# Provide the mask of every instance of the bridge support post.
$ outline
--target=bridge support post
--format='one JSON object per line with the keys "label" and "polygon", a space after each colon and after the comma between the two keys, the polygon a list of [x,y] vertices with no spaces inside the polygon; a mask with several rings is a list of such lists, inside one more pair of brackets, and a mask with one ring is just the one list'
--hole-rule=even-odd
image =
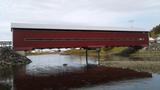
{"label": "bridge support post", "polygon": [[86,65],[88,68],[88,48],[86,48]]}
{"label": "bridge support post", "polygon": [[96,49],[97,53],[98,65],[100,65],[100,54],[101,48],[98,48]]}

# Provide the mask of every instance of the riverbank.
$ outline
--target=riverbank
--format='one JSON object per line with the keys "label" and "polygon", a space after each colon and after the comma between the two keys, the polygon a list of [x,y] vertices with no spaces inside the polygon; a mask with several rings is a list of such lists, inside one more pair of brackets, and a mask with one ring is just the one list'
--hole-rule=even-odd
{"label": "riverbank", "polygon": [[20,55],[16,53],[16,52],[9,48],[0,48],[0,68],[9,68],[13,66],[20,65],[25,65],[31,63],[31,59],[30,61],[27,57],[23,56]]}
{"label": "riverbank", "polygon": [[[84,70],[80,70],[71,72],[65,72],[54,75],[46,76],[37,76],[27,75],[23,75],[16,77],[15,78],[15,86],[17,87],[16,90],[67,90],[71,88],[74,88],[87,86],[100,84],[105,83],[112,81],[126,80],[129,79],[142,78],[151,77],[153,76],[149,73],[145,72],[140,72],[134,71],[134,70],[117,68],[100,66],[88,66],[90,67],[85,67]],[[24,82],[26,83],[23,83]]]}
{"label": "riverbank", "polygon": [[[101,65],[103,65],[109,67],[110,67],[127,68],[138,71],[141,71],[153,73],[159,73],[160,75],[160,51],[154,50],[151,49],[153,48],[147,49],[140,49],[137,51],[131,54],[127,57],[122,55],[121,52],[122,52],[127,48],[119,47],[115,47],[117,48],[112,48],[107,50],[103,50],[103,55],[101,51],[101,62],[100,60]],[[80,50],[69,50],[71,51],[66,51],[67,53],[75,55],[85,55],[84,52],[83,50],[83,52]],[[96,56],[96,52],[94,51],[95,52],[91,51],[93,52],[88,52],[91,53],[91,57],[95,54]],[[76,52],[80,52],[80,54],[78,53]]]}
{"label": "riverbank", "polygon": [[[154,45],[154,44],[147,47],[144,48],[140,47],[115,47],[101,48],[100,54],[102,59],[106,57],[106,56],[110,56],[115,55],[123,56],[127,57],[125,56],[132,57],[151,57],[160,56],[160,51],[158,49],[160,48],[160,44],[156,45],[158,44]],[[85,49],[73,49],[69,50],[66,51],[60,53],[62,54],[65,55],[77,55],[84,56],[85,54]],[[98,56],[97,55],[97,54],[96,50],[89,50],[88,52],[89,56],[94,57]],[[158,45],[159,47],[157,50]]]}
{"label": "riverbank", "polygon": [[130,57],[160,57],[160,51],[148,50],[140,50],[130,55]]}
{"label": "riverbank", "polygon": [[127,68],[138,71],[148,72],[152,73],[156,73],[160,74],[160,61],[126,61],[123,60],[119,61],[102,61],[101,64],[108,67],[112,67],[123,68]]}
{"label": "riverbank", "polygon": [[[109,48],[101,48],[100,52],[100,56],[101,60],[104,60],[106,57],[111,56],[117,54],[118,54],[123,51],[127,49],[129,47],[113,47],[115,48],[111,47]],[[81,56],[85,56],[85,51],[86,53],[85,49],[73,49],[65,51],[64,51],[59,54],[64,55],[74,55]],[[91,57],[97,57],[97,53],[96,49],[92,50],[94,49],[90,50],[88,50],[88,56]]]}

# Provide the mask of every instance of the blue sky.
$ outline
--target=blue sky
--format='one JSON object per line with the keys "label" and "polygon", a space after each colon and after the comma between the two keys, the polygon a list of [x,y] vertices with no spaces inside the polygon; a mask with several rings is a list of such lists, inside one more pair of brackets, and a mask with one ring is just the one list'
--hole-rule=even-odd
{"label": "blue sky", "polygon": [[[128,27],[132,26],[134,27],[138,27],[150,30],[154,26],[160,24],[160,1],[158,0],[0,0],[0,40],[11,40],[12,38],[12,34],[10,29],[10,25],[12,22],[21,23],[25,23],[46,24],[50,24],[57,25],[55,24],[64,25],[78,25],[99,26],[103,26],[124,27]],[[133,21],[131,22],[128,21]]]}

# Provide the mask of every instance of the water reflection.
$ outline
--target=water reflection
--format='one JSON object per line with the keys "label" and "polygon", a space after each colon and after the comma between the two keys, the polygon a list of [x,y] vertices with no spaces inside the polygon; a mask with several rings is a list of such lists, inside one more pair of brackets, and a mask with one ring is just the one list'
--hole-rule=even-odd
{"label": "water reflection", "polygon": [[[85,58],[86,57],[80,56],[75,56],[61,55],[55,54],[57,55],[44,55],[32,56],[28,56],[28,58],[30,58],[33,62],[30,64],[26,66],[26,74],[35,75],[35,74],[38,75],[47,75],[59,73],[66,71],[67,72],[74,70],[78,70],[82,68],[86,65]],[[89,63],[92,64],[97,64],[97,61],[93,58],[89,58]]]}
{"label": "water reflection", "polygon": [[89,87],[85,87],[81,88],[71,89],[72,90],[159,90],[160,88],[159,81],[160,83],[160,75],[156,74],[153,74],[153,78],[138,79],[132,80],[121,81],[117,82],[113,82],[101,85],[93,86]]}
{"label": "water reflection", "polygon": [[[30,90],[38,90],[31,87],[35,82],[30,82],[27,86],[25,83],[27,83],[22,81],[25,79],[29,80],[28,81],[33,79],[33,80],[37,78],[34,77],[41,76],[42,79],[37,79],[46,82],[46,83],[49,82],[53,81],[50,77],[50,75],[55,75],[61,73],[84,69],[83,67],[84,67],[86,63],[85,61],[85,57],[81,56],[75,56],[61,55],[55,54],[57,55],[42,55],[32,56],[28,56],[32,61],[32,63],[26,66],[20,67],[16,67],[13,69],[8,69],[0,70],[0,90],[26,90],[24,89],[20,89],[19,82],[22,83],[24,83],[23,85],[31,88]],[[115,82],[110,83],[101,85],[93,86],[82,88],[70,89],[73,90],[159,90],[160,86],[159,85],[160,79],[160,75],[154,73],[153,78],[140,79],[134,80],[130,80]],[[92,64],[97,64],[97,61],[93,58],[89,58],[89,63]],[[114,57],[113,59],[117,60],[121,58]],[[49,86],[45,86],[50,90],[54,90],[53,89],[49,89]],[[2,88],[4,85],[6,88],[7,89]],[[25,77],[28,76],[27,78]],[[41,82],[40,85],[42,84]]]}
{"label": "water reflection", "polygon": [[9,68],[7,69],[0,69],[0,90],[13,90],[13,69]]}

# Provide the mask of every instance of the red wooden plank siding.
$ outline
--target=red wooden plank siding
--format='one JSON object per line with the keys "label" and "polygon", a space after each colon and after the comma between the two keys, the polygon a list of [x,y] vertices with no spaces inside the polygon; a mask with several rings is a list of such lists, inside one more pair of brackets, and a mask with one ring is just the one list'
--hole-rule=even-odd
{"label": "red wooden plank siding", "polygon": [[117,46],[144,46],[148,45],[148,33],[146,32],[137,32],[131,31],[133,32],[127,31],[105,31],[94,31],[96,30],[90,31],[71,30],[54,30],[42,30],[26,29],[20,30],[22,29],[12,29],[13,35],[13,46],[15,50],[30,50],[36,48],[64,48],[83,47],[98,47]]}

